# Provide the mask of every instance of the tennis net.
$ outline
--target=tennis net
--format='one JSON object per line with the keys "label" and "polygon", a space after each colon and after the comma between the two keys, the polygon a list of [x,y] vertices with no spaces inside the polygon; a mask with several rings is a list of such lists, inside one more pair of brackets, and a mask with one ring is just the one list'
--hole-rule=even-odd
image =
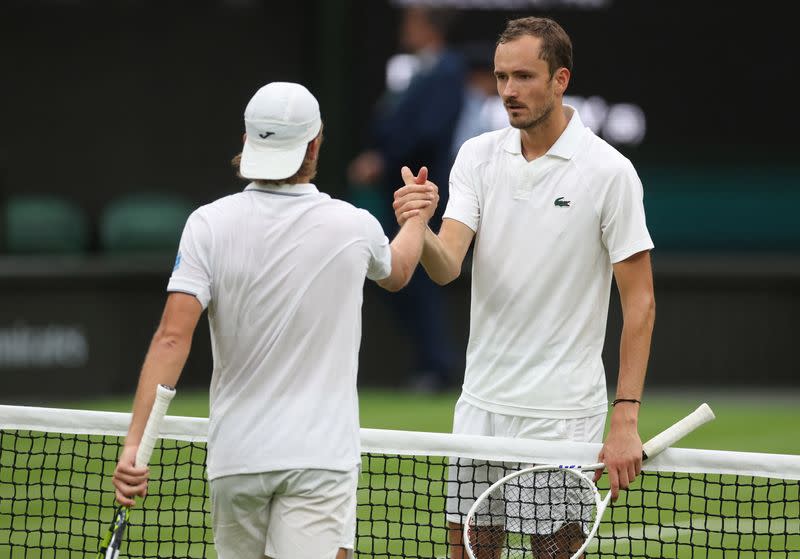
{"label": "tennis net", "polygon": [[[669,449],[646,464],[642,475],[606,514],[597,537],[587,552],[587,557],[708,558],[800,558],[800,456],[677,449]],[[94,557],[99,539],[113,518],[114,496],[110,480],[130,418],[130,414],[0,405],[0,559],[73,558]],[[510,470],[529,463],[594,463],[600,445],[578,444],[411,432],[362,429],[363,460],[358,499],[356,557],[448,558],[447,523],[448,464],[452,461],[462,483],[450,482],[450,493],[467,499],[489,466]],[[147,498],[133,509],[121,556],[149,558],[215,558],[209,519],[209,502],[204,470],[207,419],[169,416],[151,462],[152,477]]]}

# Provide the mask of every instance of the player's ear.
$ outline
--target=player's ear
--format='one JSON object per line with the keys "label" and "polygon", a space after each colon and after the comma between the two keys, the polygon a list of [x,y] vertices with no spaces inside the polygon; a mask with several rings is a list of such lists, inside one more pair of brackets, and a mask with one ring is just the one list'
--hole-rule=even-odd
{"label": "player's ear", "polygon": [[243,144],[246,142],[247,136],[246,131],[242,136],[242,140]]}
{"label": "player's ear", "polygon": [[311,155],[312,159],[317,160],[322,141],[322,130],[314,139],[309,142],[309,152]]}
{"label": "player's ear", "polygon": [[318,159],[319,148],[319,144],[316,138],[312,140],[307,144],[306,158],[314,161]]}
{"label": "player's ear", "polygon": [[562,95],[564,94],[568,86],[571,75],[570,70],[564,67],[561,67],[556,70],[554,77],[556,84],[557,89],[559,94]]}

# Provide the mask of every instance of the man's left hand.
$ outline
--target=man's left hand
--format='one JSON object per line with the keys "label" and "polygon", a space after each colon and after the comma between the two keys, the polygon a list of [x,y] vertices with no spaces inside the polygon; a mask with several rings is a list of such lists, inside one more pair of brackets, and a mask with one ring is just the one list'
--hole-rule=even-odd
{"label": "man's left hand", "polygon": [[[627,410],[620,407],[613,410],[609,432],[599,456],[599,461],[605,464],[608,473],[612,500],[616,501],[619,495],[619,489],[627,489],[641,471],[642,459],[642,444],[637,427],[637,410]],[[602,474],[602,469],[595,472],[594,482],[598,481]]]}

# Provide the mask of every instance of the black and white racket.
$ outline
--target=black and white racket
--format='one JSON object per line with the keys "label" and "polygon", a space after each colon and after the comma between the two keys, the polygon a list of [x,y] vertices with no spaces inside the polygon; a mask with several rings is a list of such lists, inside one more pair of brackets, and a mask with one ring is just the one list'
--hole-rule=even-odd
{"label": "black and white racket", "polygon": [[[170,403],[176,393],[173,387],[159,384],[157,388],[155,400],[142,435],[135,459],[135,465],[140,467],[148,464],[160,432],[160,428]],[[100,543],[96,559],[118,559],[120,548],[128,521],[129,508],[121,505],[116,511],[113,521]]]}
{"label": "black and white racket", "polygon": [[[610,502],[611,492],[602,498],[593,481],[594,472],[606,468],[603,463],[587,465],[542,465],[522,469],[505,476],[494,483],[477,498],[466,516],[463,533],[465,550],[471,559],[506,558],[578,559],[596,535],[601,520]],[[700,426],[714,419],[714,415],[710,407],[704,403],[693,412],[643,444],[643,460],[654,457]]]}

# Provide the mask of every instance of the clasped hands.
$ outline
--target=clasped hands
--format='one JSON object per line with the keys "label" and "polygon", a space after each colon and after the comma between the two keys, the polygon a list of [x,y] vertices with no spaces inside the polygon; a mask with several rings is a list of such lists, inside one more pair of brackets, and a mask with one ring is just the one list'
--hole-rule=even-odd
{"label": "clasped hands", "polygon": [[405,185],[395,191],[393,206],[397,222],[401,226],[409,219],[419,215],[426,223],[430,220],[437,207],[439,200],[438,187],[433,183],[427,180],[429,170],[424,166],[420,168],[419,173],[415,176],[408,166],[404,166],[400,172]]}

